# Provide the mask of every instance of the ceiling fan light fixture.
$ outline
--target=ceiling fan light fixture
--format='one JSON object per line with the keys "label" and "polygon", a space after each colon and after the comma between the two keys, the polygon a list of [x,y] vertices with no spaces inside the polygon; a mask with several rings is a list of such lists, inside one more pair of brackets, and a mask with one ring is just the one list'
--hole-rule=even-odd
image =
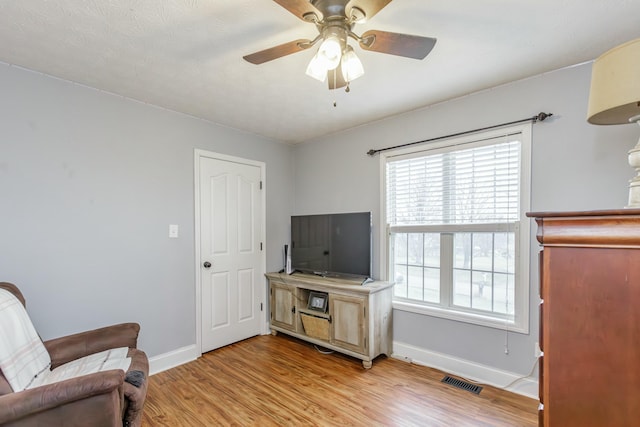
{"label": "ceiling fan light fixture", "polygon": [[329,90],[345,87],[349,90],[349,83],[364,74],[364,66],[352,48],[348,44],[349,38],[355,40],[363,50],[416,59],[424,59],[433,48],[437,40],[435,38],[376,30],[367,30],[361,36],[352,31],[355,25],[369,20],[393,0],[274,0],[281,6],[305,22],[314,24],[317,30],[317,35],[313,40],[299,39],[243,56],[246,61],[255,64],[260,64],[298,52],[319,44],[318,49],[306,68],[306,74],[322,82],[329,80]]}
{"label": "ceiling fan light fixture", "polygon": [[344,78],[348,83],[360,77],[364,74],[364,70],[363,65],[352,47],[347,45],[344,53],[342,57],[341,66],[342,74]]}
{"label": "ceiling fan light fixture", "polygon": [[332,70],[336,68],[339,64],[341,59],[342,53],[342,45],[339,38],[334,35],[327,36],[319,47],[318,54],[326,61],[327,69]]}
{"label": "ceiling fan light fixture", "polygon": [[320,55],[319,51],[312,59],[309,64],[306,70],[307,75],[322,82],[326,80],[328,70],[328,66],[326,60]]}

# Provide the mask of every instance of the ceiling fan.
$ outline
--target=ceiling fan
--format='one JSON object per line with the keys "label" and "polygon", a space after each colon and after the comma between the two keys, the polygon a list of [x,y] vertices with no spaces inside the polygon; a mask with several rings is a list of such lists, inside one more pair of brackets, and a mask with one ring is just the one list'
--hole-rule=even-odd
{"label": "ceiling fan", "polygon": [[433,48],[436,42],[434,38],[375,30],[368,30],[360,36],[352,31],[355,25],[371,18],[392,1],[390,0],[273,0],[305,22],[315,24],[319,33],[314,40],[299,39],[247,55],[242,58],[253,64],[260,64],[310,48],[321,41],[319,49],[307,67],[306,74],[322,82],[328,79],[330,90],[346,86],[348,92],[350,82],[364,74],[364,69],[354,50],[348,43],[349,38],[357,41],[360,47],[365,50],[418,59],[424,59]]}

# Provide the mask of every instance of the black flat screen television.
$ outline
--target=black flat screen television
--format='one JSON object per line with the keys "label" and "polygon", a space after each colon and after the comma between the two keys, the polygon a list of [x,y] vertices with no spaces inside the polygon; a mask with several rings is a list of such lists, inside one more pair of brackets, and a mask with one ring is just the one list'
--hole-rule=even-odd
{"label": "black flat screen television", "polygon": [[366,279],[371,278],[372,250],[372,225],[370,212],[360,212],[356,213],[349,213],[291,216],[291,268],[296,271],[324,276],[341,276],[362,277]]}

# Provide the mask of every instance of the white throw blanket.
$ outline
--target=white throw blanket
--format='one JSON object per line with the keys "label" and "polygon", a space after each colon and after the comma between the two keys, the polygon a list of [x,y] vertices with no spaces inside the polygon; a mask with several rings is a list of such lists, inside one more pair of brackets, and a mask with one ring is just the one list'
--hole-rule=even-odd
{"label": "white throw blanket", "polygon": [[32,388],[72,378],[97,372],[115,369],[121,369],[126,372],[130,364],[131,359],[127,357],[128,350],[127,346],[115,349],[107,350],[102,352],[93,354],[67,363],[57,367],[51,371],[47,370],[37,377],[27,388]]}
{"label": "white throw blanket", "polygon": [[37,376],[49,371],[51,362],[49,354],[37,333],[23,305],[12,293],[4,289],[0,289],[0,368],[2,372],[14,391],[21,391],[25,389],[34,381]]}
{"label": "white throw blanket", "polygon": [[10,292],[4,289],[0,289],[0,369],[15,392],[87,374],[114,369],[121,369],[125,372],[129,367],[132,360],[127,357],[128,347],[123,347],[104,351],[75,360],[50,370],[51,361],[48,352],[34,328],[29,317],[20,301]]}

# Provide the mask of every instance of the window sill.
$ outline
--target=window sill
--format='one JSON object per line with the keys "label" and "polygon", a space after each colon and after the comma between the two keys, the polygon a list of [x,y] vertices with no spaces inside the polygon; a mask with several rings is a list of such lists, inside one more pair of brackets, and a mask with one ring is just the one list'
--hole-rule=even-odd
{"label": "window sill", "polygon": [[461,311],[448,310],[437,307],[422,305],[399,300],[393,300],[393,308],[397,310],[435,317],[483,326],[525,334],[529,333],[527,321],[524,325],[517,323],[489,317],[473,313],[469,313]]}

